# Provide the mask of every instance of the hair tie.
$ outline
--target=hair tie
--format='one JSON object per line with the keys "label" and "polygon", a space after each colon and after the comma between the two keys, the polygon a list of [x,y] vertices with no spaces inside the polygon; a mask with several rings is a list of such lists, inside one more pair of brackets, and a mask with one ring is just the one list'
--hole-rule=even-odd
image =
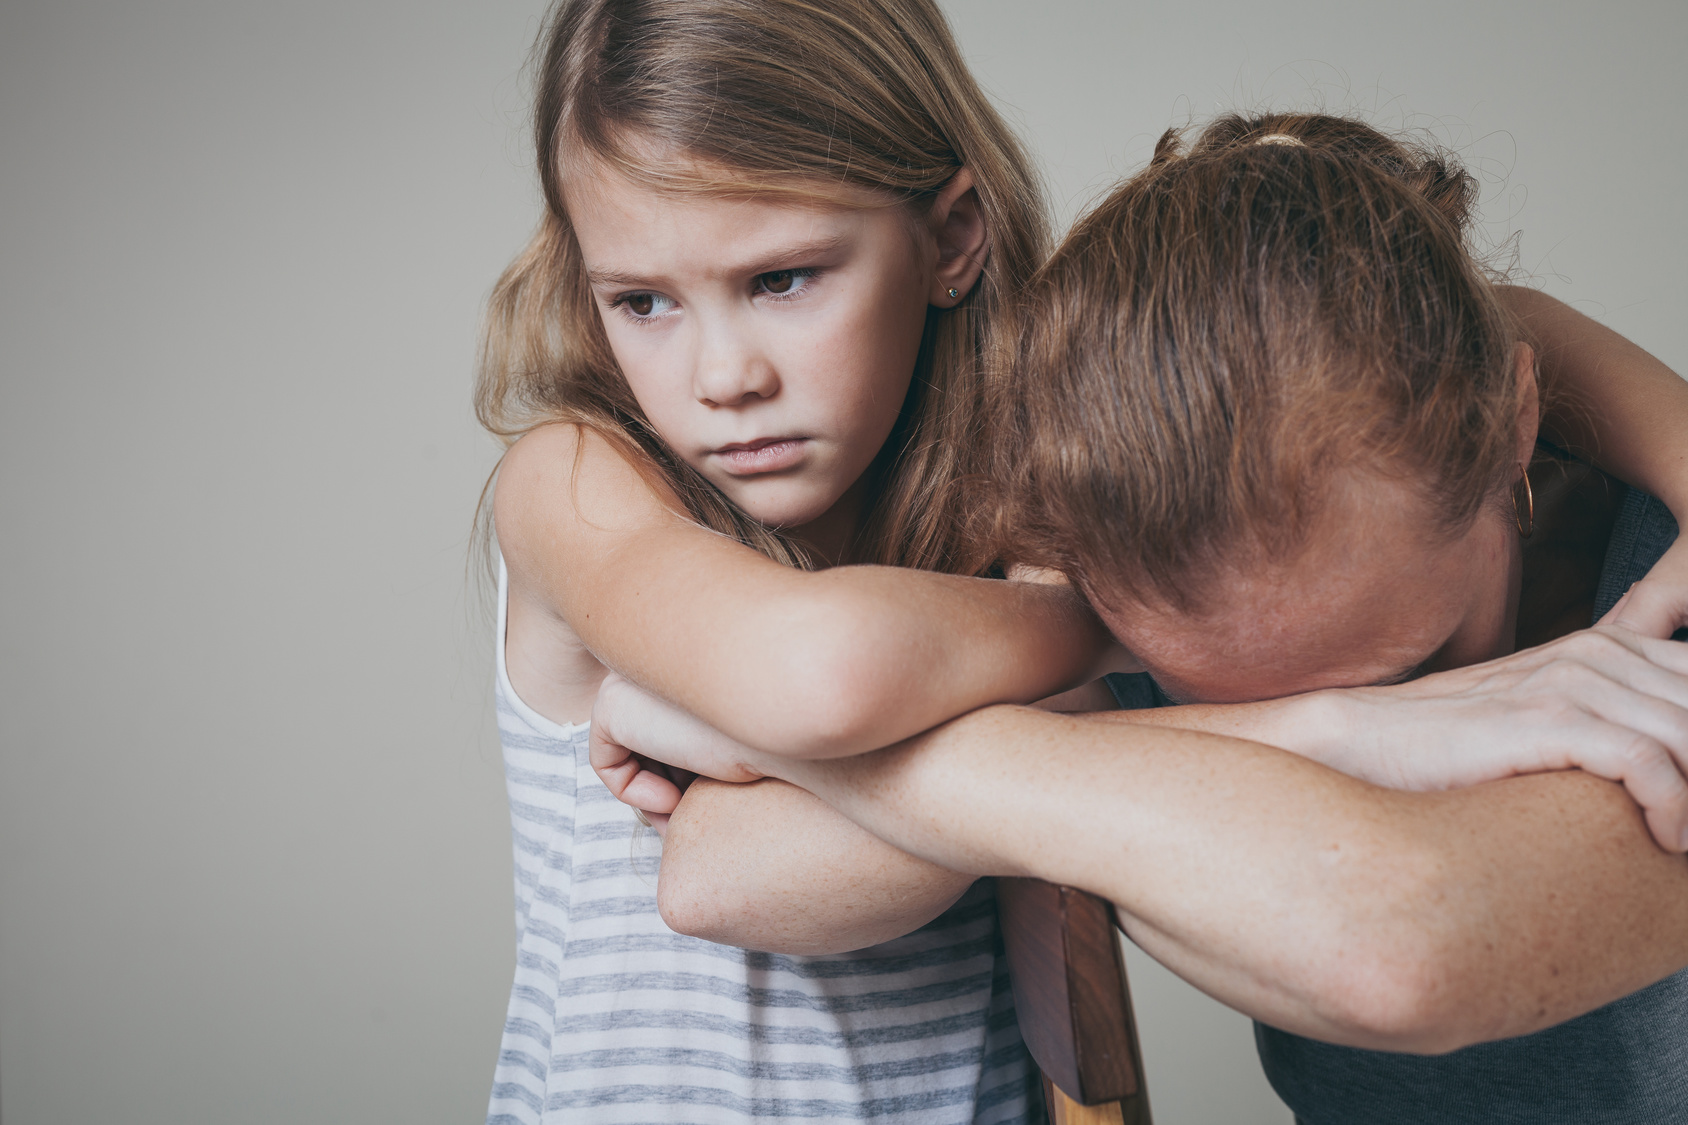
{"label": "hair tie", "polygon": [[1271,133],[1256,138],[1252,143],[1256,145],[1284,145],[1298,147],[1307,147],[1304,141],[1297,137],[1283,133]]}

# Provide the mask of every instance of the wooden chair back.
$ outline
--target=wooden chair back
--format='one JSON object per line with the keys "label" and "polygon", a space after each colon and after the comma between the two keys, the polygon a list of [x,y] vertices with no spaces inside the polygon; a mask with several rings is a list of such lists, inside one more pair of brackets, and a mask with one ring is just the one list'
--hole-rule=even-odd
{"label": "wooden chair back", "polygon": [[998,907],[1015,1002],[1023,1038],[1043,1074],[1051,1125],[1152,1125],[1127,978],[1111,905],[1085,892],[1032,879],[1004,878],[998,880]]}

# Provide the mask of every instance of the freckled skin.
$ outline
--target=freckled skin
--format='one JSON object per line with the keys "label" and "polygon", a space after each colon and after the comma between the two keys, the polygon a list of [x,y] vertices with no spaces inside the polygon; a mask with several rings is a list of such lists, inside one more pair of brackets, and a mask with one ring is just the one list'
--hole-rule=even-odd
{"label": "freckled skin", "polygon": [[1319,689],[1390,682],[1411,674],[1464,666],[1507,654],[1513,648],[1521,564],[1518,536],[1507,511],[1487,506],[1467,532],[1451,540],[1437,534],[1428,506],[1397,482],[1357,477],[1352,487],[1338,489],[1298,557],[1276,563],[1237,562],[1209,584],[1214,593],[1196,615],[1172,607],[1131,602],[1101,612],[1106,623],[1172,697],[1184,702],[1239,702],[1275,698]]}

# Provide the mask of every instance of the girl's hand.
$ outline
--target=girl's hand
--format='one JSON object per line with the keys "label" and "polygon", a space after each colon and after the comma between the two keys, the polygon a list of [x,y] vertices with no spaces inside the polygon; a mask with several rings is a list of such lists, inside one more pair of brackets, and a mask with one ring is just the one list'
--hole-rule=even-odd
{"label": "girl's hand", "polygon": [[1669,638],[1678,629],[1688,625],[1688,537],[1679,537],[1641,580],[1633,586],[1603,618],[1601,624],[1618,625],[1646,637]]}
{"label": "girl's hand", "polygon": [[684,711],[613,673],[609,673],[600,687],[592,716],[590,760],[596,773],[615,798],[641,812],[660,834],[687,786],[699,774],[730,782],[749,782],[765,776],[749,764],[755,753]]}
{"label": "girl's hand", "polygon": [[1405,684],[1316,694],[1305,699],[1337,707],[1341,717],[1315,747],[1287,747],[1345,773],[1390,788],[1413,790],[1452,789],[1521,774],[1576,768],[1623,784],[1642,810],[1659,845],[1672,852],[1688,849],[1688,645],[1639,635],[1621,627],[1604,624],[1501,659],[1423,677]]}

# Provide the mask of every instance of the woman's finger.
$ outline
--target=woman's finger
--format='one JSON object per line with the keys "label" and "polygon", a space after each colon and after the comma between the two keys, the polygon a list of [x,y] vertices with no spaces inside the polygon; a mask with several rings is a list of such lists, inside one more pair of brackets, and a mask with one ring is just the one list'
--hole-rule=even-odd
{"label": "woman's finger", "polygon": [[1678,587],[1650,584],[1644,580],[1625,595],[1623,599],[1604,620],[1650,638],[1669,638],[1674,632],[1688,623],[1688,591]]}
{"label": "woman's finger", "polygon": [[1688,645],[1641,635],[1627,629],[1607,626],[1586,630],[1486,666],[1474,666],[1470,673],[1492,679],[1521,674],[1519,683],[1545,679],[1552,681],[1550,690],[1576,692],[1583,684],[1577,669],[1585,669],[1598,676],[1688,708]]}
{"label": "woman's finger", "polygon": [[1688,645],[1638,634],[1621,628],[1600,628],[1578,635],[1575,649],[1567,648],[1567,653],[1600,675],[1648,696],[1688,709]]}
{"label": "woman's finger", "polygon": [[1568,714],[1555,715],[1550,744],[1544,748],[1544,762],[1577,769],[1623,784],[1644,813],[1650,829],[1661,847],[1672,852],[1688,851],[1688,710],[1608,680],[1605,691],[1583,690]]}
{"label": "woman's finger", "polygon": [[1650,832],[1663,850],[1676,853],[1688,852],[1688,787],[1671,755],[1656,741],[1632,732],[1627,739],[1620,737],[1610,754],[1594,753],[1589,743],[1579,747],[1576,755],[1579,767],[1586,772],[1623,784],[1630,796],[1641,808]]}
{"label": "woman's finger", "polygon": [[1688,539],[1679,538],[1654,564],[1645,576],[1631,588],[1603,621],[1623,626],[1649,637],[1667,638],[1688,623]]}
{"label": "woman's finger", "polygon": [[1619,617],[1628,603],[1630,596],[1636,584],[1631,583],[1631,585],[1612,607],[1596,622],[1596,626],[1616,623]]}

